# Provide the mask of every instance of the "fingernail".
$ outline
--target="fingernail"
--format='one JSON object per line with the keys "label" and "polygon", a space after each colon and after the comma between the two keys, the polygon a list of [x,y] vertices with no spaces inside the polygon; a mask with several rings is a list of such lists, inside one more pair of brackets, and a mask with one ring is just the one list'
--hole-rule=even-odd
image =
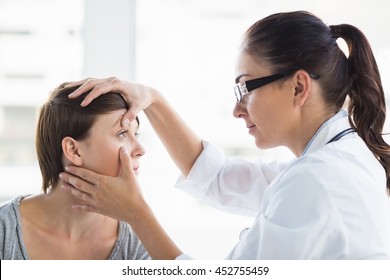
{"label": "fingernail", "polygon": [[85,107],[86,103],[86,102],[87,101],[83,100],[80,105],[81,107]]}
{"label": "fingernail", "polygon": [[61,179],[64,179],[64,174],[62,173],[60,173],[59,176]]}
{"label": "fingernail", "polygon": [[64,87],[66,88],[71,87],[73,86],[73,82],[71,82],[67,83]]}
{"label": "fingernail", "polygon": [[62,190],[66,192],[67,192],[71,191],[70,187],[64,184],[62,184],[61,187]]}
{"label": "fingernail", "polygon": [[124,146],[121,147],[121,152],[125,154],[127,154],[127,148]]}
{"label": "fingernail", "polygon": [[130,120],[128,118],[124,118],[126,119],[123,119],[122,124],[123,127],[126,127],[130,125]]}
{"label": "fingernail", "polygon": [[[76,93],[76,91],[71,92],[68,96],[70,97],[75,95]],[[64,86],[67,87],[69,87],[69,85]]]}

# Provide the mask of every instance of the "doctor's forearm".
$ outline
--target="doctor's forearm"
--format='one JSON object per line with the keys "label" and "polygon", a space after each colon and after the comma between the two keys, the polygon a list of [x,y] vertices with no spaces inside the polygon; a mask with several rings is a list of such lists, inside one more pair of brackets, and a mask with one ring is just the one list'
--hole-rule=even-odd
{"label": "doctor's forearm", "polygon": [[175,163],[181,171],[183,175],[187,176],[196,160],[203,149],[201,138],[187,125],[161,94],[153,89],[150,90],[153,90],[154,102],[147,108],[144,111],[150,122]]}
{"label": "doctor's forearm", "polygon": [[154,215],[151,209],[146,205],[141,210],[134,214],[134,212],[130,212],[126,220],[131,226],[134,231],[140,239],[144,246],[148,252],[152,259],[167,260],[173,260],[183,253],[181,251],[170,238],[158,221]]}

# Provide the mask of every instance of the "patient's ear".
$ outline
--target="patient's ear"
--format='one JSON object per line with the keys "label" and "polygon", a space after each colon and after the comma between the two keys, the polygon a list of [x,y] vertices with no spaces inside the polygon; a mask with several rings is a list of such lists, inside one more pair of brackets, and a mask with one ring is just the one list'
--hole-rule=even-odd
{"label": "patient's ear", "polygon": [[63,153],[66,159],[72,163],[73,165],[80,166],[82,165],[83,161],[79,151],[80,147],[80,146],[77,140],[76,140],[71,137],[67,136],[62,141],[62,147]]}

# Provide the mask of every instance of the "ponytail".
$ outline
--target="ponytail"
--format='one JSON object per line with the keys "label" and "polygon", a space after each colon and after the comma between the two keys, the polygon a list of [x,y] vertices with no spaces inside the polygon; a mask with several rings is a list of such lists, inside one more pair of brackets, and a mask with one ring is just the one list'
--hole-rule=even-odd
{"label": "ponytail", "polygon": [[[303,69],[310,73],[314,73],[320,76],[318,83],[321,88],[322,96],[330,114],[335,114],[342,108],[348,95],[350,100],[349,105],[349,122],[368,147],[385,170],[387,191],[390,196],[390,146],[384,141],[382,133],[386,115],[385,97],[377,65],[368,41],[362,32],[353,26],[345,24],[329,26],[317,17],[305,11],[295,11],[297,12],[279,13],[267,17],[257,22],[249,28],[245,35],[242,47],[245,52],[267,62],[275,72],[281,72],[293,69]],[[342,52],[337,43],[337,37],[345,40],[349,49],[349,57]]]}
{"label": "ponytail", "polygon": [[349,121],[351,126],[355,128],[358,134],[364,141],[384,168],[386,173],[388,194],[390,194],[390,146],[384,141],[382,133],[386,115],[385,97],[377,64],[368,41],[362,32],[355,27],[345,24],[329,26],[334,37],[344,39],[348,46],[349,51],[348,64],[348,70],[350,79],[349,90],[348,94],[350,98],[349,107]]}

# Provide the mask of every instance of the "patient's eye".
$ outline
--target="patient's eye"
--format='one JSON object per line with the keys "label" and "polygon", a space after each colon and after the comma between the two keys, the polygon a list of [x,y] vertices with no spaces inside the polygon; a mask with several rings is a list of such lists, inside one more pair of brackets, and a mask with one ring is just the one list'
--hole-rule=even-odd
{"label": "patient's eye", "polygon": [[123,137],[127,137],[128,130],[126,129],[124,129],[118,132],[118,136]]}

